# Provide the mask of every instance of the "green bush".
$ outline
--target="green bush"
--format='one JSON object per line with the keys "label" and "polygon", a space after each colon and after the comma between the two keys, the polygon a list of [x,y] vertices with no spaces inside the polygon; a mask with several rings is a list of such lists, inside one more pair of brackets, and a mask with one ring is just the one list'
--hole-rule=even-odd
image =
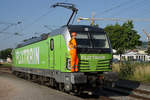
{"label": "green bush", "polygon": [[114,64],[113,66],[113,70],[114,72],[118,72],[119,76],[120,79],[133,80],[143,82],[148,82],[149,84],[150,80],[150,62],[135,62],[131,61],[133,62],[125,62],[118,64]]}
{"label": "green bush", "polygon": [[125,62],[120,65],[120,70],[119,75],[121,79],[129,79],[131,75],[133,75],[136,65],[135,63],[131,62]]}

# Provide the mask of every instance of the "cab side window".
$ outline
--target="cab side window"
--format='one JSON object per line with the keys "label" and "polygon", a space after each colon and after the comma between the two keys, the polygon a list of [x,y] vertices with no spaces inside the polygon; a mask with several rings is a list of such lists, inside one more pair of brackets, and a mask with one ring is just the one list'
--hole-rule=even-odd
{"label": "cab side window", "polygon": [[52,38],[50,41],[50,48],[52,52],[54,49],[54,40]]}

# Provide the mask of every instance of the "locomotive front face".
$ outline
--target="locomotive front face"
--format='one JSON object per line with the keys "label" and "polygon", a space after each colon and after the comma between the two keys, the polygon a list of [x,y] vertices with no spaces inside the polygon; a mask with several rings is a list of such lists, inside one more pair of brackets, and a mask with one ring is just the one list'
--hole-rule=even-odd
{"label": "locomotive front face", "polygon": [[111,71],[111,65],[112,53],[112,49],[108,38],[107,37],[107,36],[103,29],[89,26],[77,25],[71,25],[73,26],[68,26],[69,33],[67,39],[68,37],[68,42],[71,38],[71,34],[72,32],[76,32],[77,34],[76,38],[78,49],[77,47],[77,51],[79,59],[79,67],[81,72],[98,71]]}

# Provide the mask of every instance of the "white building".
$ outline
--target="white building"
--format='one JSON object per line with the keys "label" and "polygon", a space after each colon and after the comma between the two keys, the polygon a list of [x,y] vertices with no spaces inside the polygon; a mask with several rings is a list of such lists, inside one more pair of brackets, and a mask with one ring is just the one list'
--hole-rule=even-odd
{"label": "white building", "polygon": [[[147,53],[140,51],[141,52],[130,51],[132,52],[128,52],[126,53],[121,55],[122,61],[150,61],[150,56],[146,54]],[[113,55],[113,59],[121,60],[120,59],[120,55]]]}

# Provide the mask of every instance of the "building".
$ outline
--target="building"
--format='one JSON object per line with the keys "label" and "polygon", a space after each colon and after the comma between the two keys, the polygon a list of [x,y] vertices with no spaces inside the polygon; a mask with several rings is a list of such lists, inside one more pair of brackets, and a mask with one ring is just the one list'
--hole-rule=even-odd
{"label": "building", "polygon": [[[129,51],[124,54],[121,55],[122,61],[135,61],[148,62],[150,61],[150,55],[147,55],[144,50],[137,50],[139,51],[135,50],[133,51]],[[113,55],[113,59],[115,60],[115,59],[120,61],[120,55]]]}

